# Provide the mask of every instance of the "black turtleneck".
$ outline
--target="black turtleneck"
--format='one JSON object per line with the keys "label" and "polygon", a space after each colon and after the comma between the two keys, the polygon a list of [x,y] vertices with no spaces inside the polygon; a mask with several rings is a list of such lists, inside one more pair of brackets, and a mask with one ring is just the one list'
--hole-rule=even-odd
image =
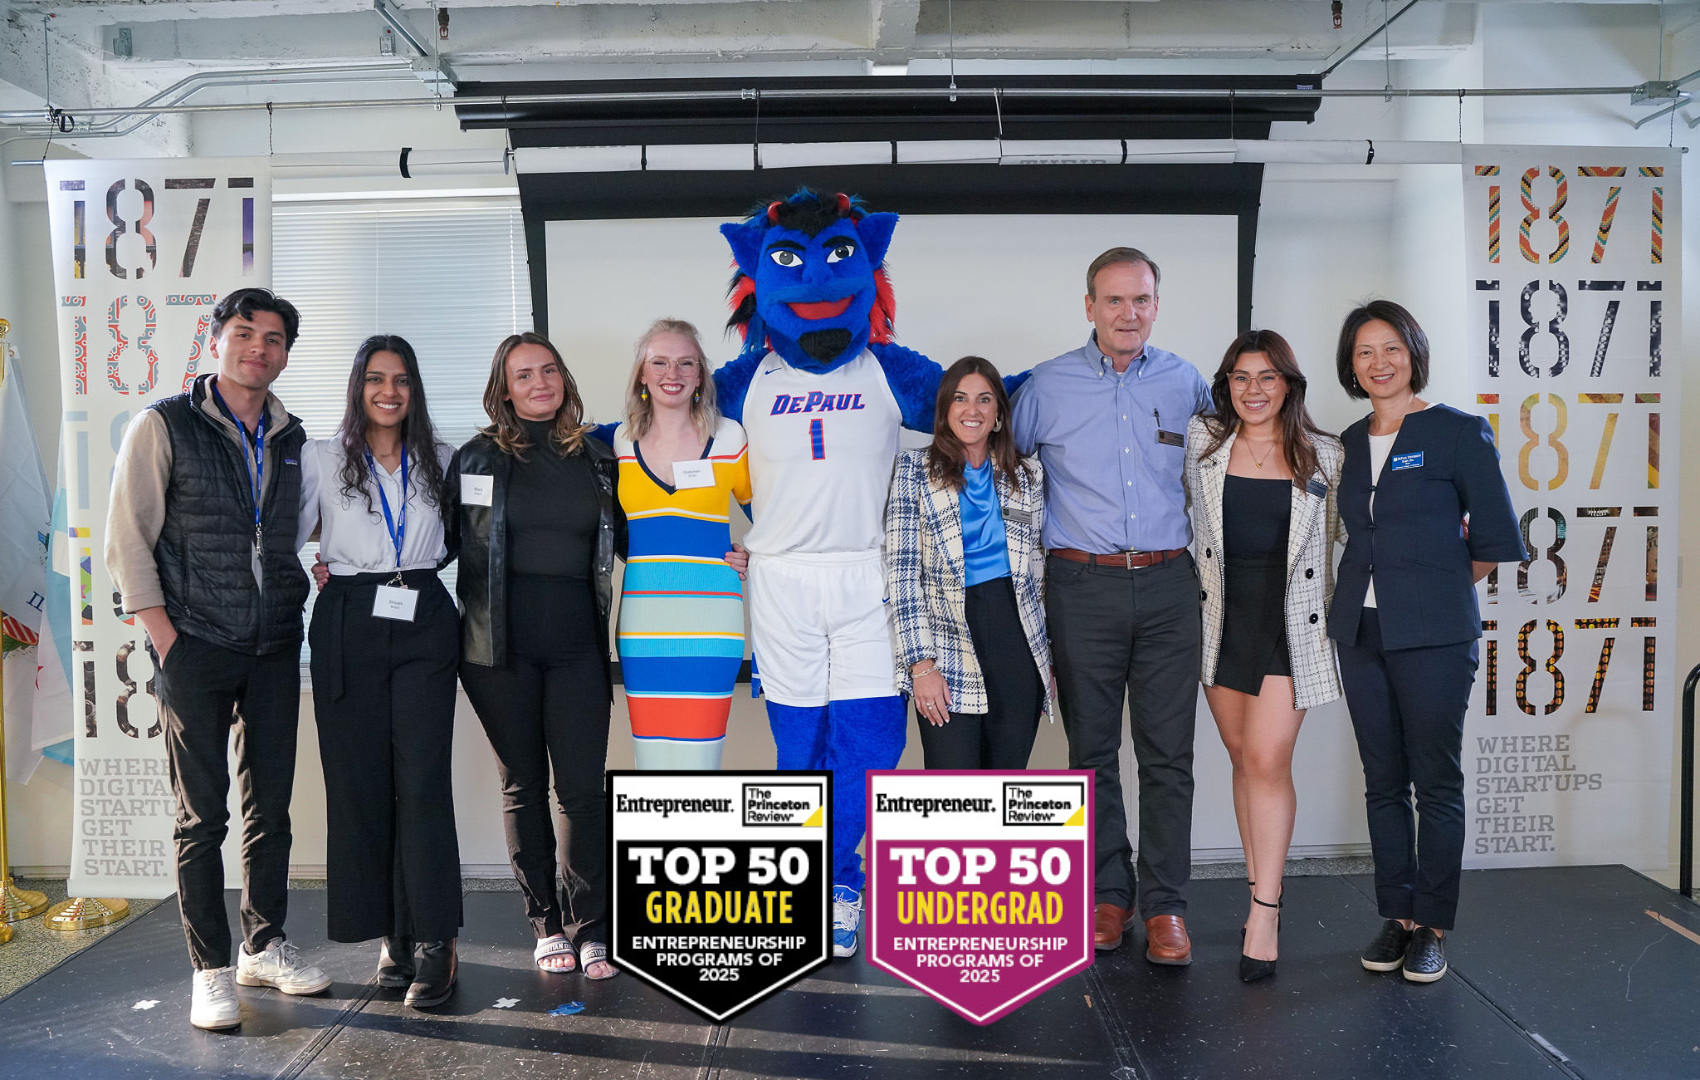
{"label": "black turtleneck", "polygon": [[519,575],[587,579],[592,578],[600,515],[597,487],[589,459],[583,452],[563,457],[550,443],[551,422],[520,420],[531,444],[513,464],[508,491],[507,519],[512,572]]}

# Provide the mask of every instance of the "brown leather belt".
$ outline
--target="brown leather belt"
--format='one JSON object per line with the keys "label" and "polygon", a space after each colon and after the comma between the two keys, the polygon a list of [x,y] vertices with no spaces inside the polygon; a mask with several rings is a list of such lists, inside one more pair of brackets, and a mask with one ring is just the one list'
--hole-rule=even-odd
{"label": "brown leather belt", "polygon": [[1179,557],[1187,552],[1187,548],[1153,551],[1130,551],[1107,554],[1096,554],[1074,549],[1048,549],[1051,556],[1067,560],[1101,566],[1110,566],[1128,569],[1143,568],[1166,562]]}

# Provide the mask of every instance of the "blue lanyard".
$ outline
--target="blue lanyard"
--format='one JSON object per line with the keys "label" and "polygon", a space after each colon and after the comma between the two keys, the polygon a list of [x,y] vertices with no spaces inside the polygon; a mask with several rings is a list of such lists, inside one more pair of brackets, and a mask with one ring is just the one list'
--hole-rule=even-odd
{"label": "blue lanyard", "polygon": [[396,567],[399,574],[402,566],[402,553],[406,527],[409,475],[408,458],[404,447],[401,459],[401,504],[398,514],[392,517],[392,513],[377,465],[369,449],[364,454],[378,487],[386,530],[392,541],[396,557]]}
{"label": "blue lanyard", "polygon": [[[262,524],[264,441],[269,418],[268,412],[263,408],[254,433],[251,438],[246,427],[225,402],[215,380],[212,384],[212,391],[219,407],[236,425],[243,438],[245,468],[249,476],[254,510],[254,522],[257,536]],[[248,453],[250,449],[252,456],[251,462]]]}

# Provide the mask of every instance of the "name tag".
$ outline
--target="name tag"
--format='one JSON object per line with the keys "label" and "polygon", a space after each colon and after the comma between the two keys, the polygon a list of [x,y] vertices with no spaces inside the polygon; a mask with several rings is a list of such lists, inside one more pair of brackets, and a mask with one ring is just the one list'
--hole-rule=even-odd
{"label": "name tag", "polygon": [[461,484],[461,501],[466,505],[487,506],[493,505],[493,477],[488,475],[463,474],[460,478]]}
{"label": "name tag", "polygon": [[1184,447],[1185,443],[1183,434],[1170,431],[1159,428],[1157,432],[1157,441],[1162,445]]}
{"label": "name tag", "polygon": [[379,618],[410,622],[414,621],[419,593],[403,587],[384,585],[376,588],[372,616]]}
{"label": "name tag", "polygon": [[674,462],[672,466],[673,470],[675,489],[693,489],[714,487],[713,463],[705,458],[695,460]]}
{"label": "name tag", "polygon": [[1423,451],[1411,453],[1394,455],[1392,459],[1392,471],[1396,471],[1419,468],[1423,467]]}
{"label": "name tag", "polygon": [[1031,526],[1033,522],[1033,515],[1031,511],[1015,509],[1003,509],[1002,514],[1005,520],[1026,526]]}
{"label": "name tag", "polygon": [[1326,499],[1327,495],[1327,485],[1321,481],[1316,479],[1311,479],[1307,484],[1307,491],[1309,494],[1319,498]]}

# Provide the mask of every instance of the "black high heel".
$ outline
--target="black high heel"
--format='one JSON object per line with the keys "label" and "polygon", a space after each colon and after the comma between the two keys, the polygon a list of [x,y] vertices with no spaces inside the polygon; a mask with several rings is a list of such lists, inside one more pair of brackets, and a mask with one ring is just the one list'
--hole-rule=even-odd
{"label": "black high heel", "polygon": [[[1277,961],[1252,958],[1242,952],[1239,964],[1239,972],[1242,982],[1249,983],[1273,976],[1276,971]],[[1260,900],[1253,895],[1252,899],[1253,903],[1263,907],[1281,909],[1285,904],[1280,900],[1272,904]],[[1277,920],[1277,929],[1279,930],[1280,918],[1278,913]],[[1245,932],[1242,927],[1242,942]]]}

